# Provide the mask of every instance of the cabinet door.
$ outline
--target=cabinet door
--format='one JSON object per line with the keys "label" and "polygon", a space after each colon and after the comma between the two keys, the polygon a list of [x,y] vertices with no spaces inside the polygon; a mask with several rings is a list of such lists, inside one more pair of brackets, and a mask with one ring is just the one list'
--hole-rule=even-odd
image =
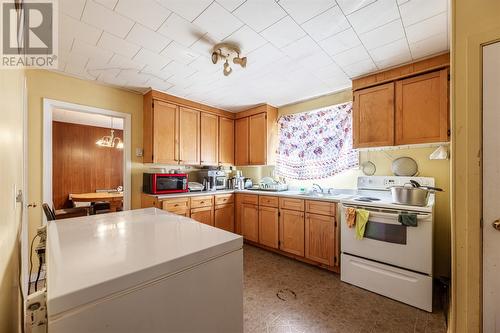
{"label": "cabinet door", "polygon": [[263,245],[277,249],[279,245],[279,227],[278,208],[270,207],[264,207],[260,206],[259,209],[259,243]]}
{"label": "cabinet door", "polygon": [[284,209],[280,211],[280,249],[287,252],[300,256],[304,256],[304,213],[299,211],[294,211]]}
{"label": "cabinet door", "polygon": [[241,229],[243,237],[251,241],[258,242],[259,240],[259,235],[258,206],[251,204],[247,204],[243,203],[241,206]]}
{"label": "cabinet door", "polygon": [[209,225],[214,226],[214,212],[213,207],[205,207],[201,208],[191,209],[191,218],[199,222]]}
{"label": "cabinet door", "polygon": [[226,165],[234,165],[234,153],[235,155],[234,142],[235,137],[234,130],[234,120],[226,118],[219,117],[219,164]]}
{"label": "cabinet door", "polygon": [[389,146],[394,145],[394,83],[390,83],[355,91],[353,97],[353,146],[357,148],[379,146]]}
{"label": "cabinet door", "polygon": [[179,163],[186,165],[200,165],[200,112],[195,110],[181,107],[179,111]]}
{"label": "cabinet door", "polygon": [[240,119],[235,120],[235,165],[248,165],[249,163],[249,118],[245,117]]}
{"label": "cabinet door", "polygon": [[178,135],[178,106],[158,101],[154,101],[152,126],[153,144],[152,158],[153,163],[174,164],[178,163],[177,135]]}
{"label": "cabinet door", "polygon": [[215,212],[214,210],[215,220],[214,222],[216,227],[230,232],[234,232],[234,204],[224,204],[222,205],[215,206]]}
{"label": "cabinet door", "polygon": [[449,124],[448,117],[448,69],[438,71],[402,80],[396,81],[396,144],[413,144],[435,142],[443,142],[449,140],[448,133]]}
{"label": "cabinet door", "polygon": [[267,120],[266,113],[261,113],[249,117],[249,165],[265,165],[267,161]]}
{"label": "cabinet door", "polygon": [[200,161],[202,165],[218,165],[218,117],[214,115],[202,112],[201,111],[200,120],[200,136],[201,140],[200,144],[201,154],[201,161]]}
{"label": "cabinet door", "polygon": [[305,257],[312,260],[326,265],[333,266],[335,262],[334,258],[335,256],[334,249],[336,245],[335,242],[335,217],[316,214],[307,214],[305,221]]}

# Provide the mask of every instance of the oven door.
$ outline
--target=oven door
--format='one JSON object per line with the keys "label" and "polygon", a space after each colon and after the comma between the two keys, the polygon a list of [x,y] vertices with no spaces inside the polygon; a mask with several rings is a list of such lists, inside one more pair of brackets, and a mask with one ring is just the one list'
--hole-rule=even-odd
{"label": "oven door", "polygon": [[[341,248],[343,253],[349,254],[365,258],[427,274],[432,275],[432,253],[433,239],[432,232],[433,228],[432,221],[432,213],[426,213],[416,212],[418,221],[418,226],[414,227],[407,227],[398,223],[398,216],[401,211],[389,209],[378,209],[371,207],[357,206],[353,206],[342,204],[341,241]],[[355,235],[355,228],[348,228],[345,219],[345,207],[354,207],[368,210],[370,214],[366,227],[363,240],[356,240]]]}
{"label": "oven door", "polygon": [[156,194],[169,193],[182,192],[186,191],[187,187],[187,176],[171,175],[156,175],[156,181],[154,182],[156,186],[155,191]]}

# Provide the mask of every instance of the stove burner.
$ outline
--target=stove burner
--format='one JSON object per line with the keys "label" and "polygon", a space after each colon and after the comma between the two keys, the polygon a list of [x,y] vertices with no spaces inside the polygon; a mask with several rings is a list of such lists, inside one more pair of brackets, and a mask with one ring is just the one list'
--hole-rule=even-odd
{"label": "stove burner", "polygon": [[371,197],[360,197],[353,200],[356,200],[354,201],[370,202],[376,201],[380,201],[380,199],[379,198]]}

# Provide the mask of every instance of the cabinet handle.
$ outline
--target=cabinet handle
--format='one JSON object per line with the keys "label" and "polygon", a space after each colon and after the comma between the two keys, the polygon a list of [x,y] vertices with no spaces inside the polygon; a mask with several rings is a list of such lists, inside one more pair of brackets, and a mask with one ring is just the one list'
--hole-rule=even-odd
{"label": "cabinet handle", "polygon": [[174,204],[174,207],[178,207],[180,205],[178,204]]}
{"label": "cabinet handle", "polygon": [[204,201],[200,201],[200,204],[204,204]]}

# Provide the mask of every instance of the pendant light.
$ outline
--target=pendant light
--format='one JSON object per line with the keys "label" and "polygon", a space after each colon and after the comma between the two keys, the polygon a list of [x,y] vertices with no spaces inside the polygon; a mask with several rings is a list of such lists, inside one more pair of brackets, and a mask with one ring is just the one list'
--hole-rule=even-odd
{"label": "pendant light", "polygon": [[114,134],[113,123],[113,119],[111,116],[111,126],[110,135],[108,136],[104,136],[98,140],[96,141],[96,145],[103,147],[108,147],[112,148],[123,149],[124,145],[122,140],[121,138],[117,136],[115,138]]}

